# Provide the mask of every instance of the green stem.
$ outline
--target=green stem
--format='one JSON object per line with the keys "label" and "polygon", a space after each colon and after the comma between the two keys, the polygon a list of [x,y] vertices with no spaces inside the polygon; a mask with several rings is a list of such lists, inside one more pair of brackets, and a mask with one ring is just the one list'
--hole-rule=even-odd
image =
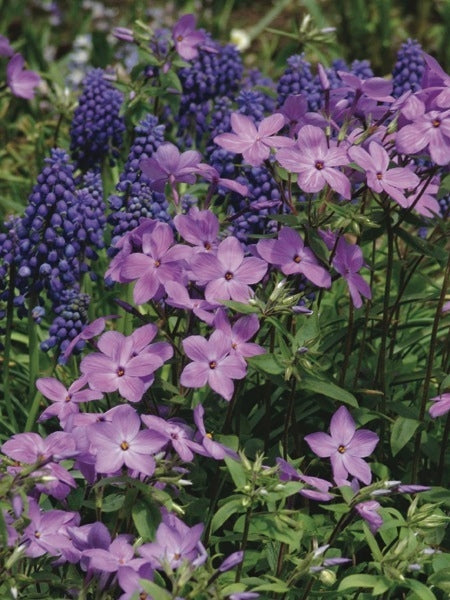
{"label": "green stem", "polygon": [[[427,361],[426,373],[423,387],[423,391],[419,415],[418,419],[422,425],[424,421],[426,408],[426,404],[429,398],[429,391],[432,374],[435,353],[437,342],[437,335],[443,306],[450,279],[450,253],[448,260],[440,295],[436,310],[433,324]],[[422,427],[420,425],[415,437],[412,473],[412,480],[414,484],[417,480],[419,465],[422,431]]]}
{"label": "green stem", "polygon": [[11,345],[11,339],[14,308],[13,304],[14,290],[15,266],[13,263],[10,268],[8,296],[6,314],[5,346],[4,353],[3,385],[4,397],[4,401],[10,423],[16,433],[18,430],[17,422],[16,420],[12,403],[10,384],[10,367]]}
{"label": "green stem", "polygon": [[39,372],[39,361],[40,351],[37,332],[37,326],[32,316],[32,312],[37,303],[33,293],[30,298],[28,317],[29,352],[29,398],[32,399],[31,405],[28,412],[28,415],[25,427],[25,431],[28,432],[32,430],[35,424],[39,408],[41,398],[35,384],[37,376]]}
{"label": "green stem", "polygon": [[354,322],[354,309],[352,300],[350,298],[349,305],[349,315],[347,333],[344,359],[339,380],[339,384],[341,387],[345,386],[345,379],[352,347],[353,334]]}
{"label": "green stem", "polygon": [[[252,506],[250,506],[246,513],[243,532],[241,547],[241,551],[245,554],[246,547],[247,547],[249,531],[251,517],[252,515]],[[244,561],[244,558],[239,564],[236,573],[235,583],[239,583],[241,575]]]}
{"label": "green stem", "polygon": [[445,467],[445,461],[446,453],[448,446],[447,447],[448,440],[450,433],[450,412],[447,417],[445,428],[442,440],[440,453],[438,466],[437,473],[437,478],[436,485],[442,485]]}

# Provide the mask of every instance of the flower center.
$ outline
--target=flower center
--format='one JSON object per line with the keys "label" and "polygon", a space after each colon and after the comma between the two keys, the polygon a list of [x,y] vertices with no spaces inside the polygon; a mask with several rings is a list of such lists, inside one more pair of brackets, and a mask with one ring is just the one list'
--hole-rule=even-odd
{"label": "flower center", "polygon": [[139,595],[139,600],[147,600],[148,598],[148,594],[145,592],[141,592]]}
{"label": "flower center", "polygon": [[437,118],[433,119],[432,123],[433,127],[437,128],[441,125],[441,121]]}
{"label": "flower center", "polygon": [[159,260],[155,260],[154,263],[154,267],[157,268],[161,265],[161,262]]}
{"label": "flower center", "polygon": [[124,451],[125,451],[129,449],[129,445],[127,441],[123,441],[120,445],[120,448]]}
{"label": "flower center", "polygon": [[302,259],[301,258],[299,255],[295,255],[293,258],[293,261],[298,264],[299,263],[300,263]]}
{"label": "flower center", "polygon": [[232,279],[233,278],[233,274],[232,273],[228,271],[225,275],[225,279],[228,281]]}
{"label": "flower center", "polygon": [[174,555],[174,559],[177,560],[179,560],[181,558],[181,554],[179,553],[175,553]]}
{"label": "flower center", "polygon": [[213,437],[211,433],[206,433],[205,437],[209,438],[210,439],[214,438]]}
{"label": "flower center", "polygon": [[378,180],[382,180],[383,178],[383,174],[381,172],[377,172],[376,176]]}
{"label": "flower center", "polygon": [[209,242],[205,242],[204,244],[204,248],[209,251],[211,248],[211,244]]}
{"label": "flower center", "polygon": [[67,403],[71,401],[71,394],[68,394],[65,398],[65,402]]}
{"label": "flower center", "polygon": [[179,42],[183,41],[183,37],[182,35],[178,35],[176,39],[177,39],[178,43]]}
{"label": "flower center", "polygon": [[120,377],[124,376],[125,372],[124,368],[120,366],[119,366],[117,370],[117,376]]}
{"label": "flower center", "polygon": [[317,160],[315,164],[315,168],[318,170],[322,170],[324,167],[324,162],[320,160]]}
{"label": "flower center", "polygon": [[339,453],[344,454],[346,451],[346,447],[343,445],[339,445],[338,450]]}
{"label": "flower center", "polygon": [[217,362],[215,361],[211,361],[209,364],[210,369],[215,369],[217,366]]}
{"label": "flower center", "polygon": [[35,531],[34,535],[35,537],[35,538],[39,539],[41,537],[41,533],[39,531]]}

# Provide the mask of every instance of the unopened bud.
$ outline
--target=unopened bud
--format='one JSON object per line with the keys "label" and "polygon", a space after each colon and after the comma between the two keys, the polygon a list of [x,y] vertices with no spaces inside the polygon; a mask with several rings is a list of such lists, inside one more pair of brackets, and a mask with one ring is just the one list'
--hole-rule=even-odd
{"label": "unopened bud", "polygon": [[336,581],[336,574],[332,571],[328,569],[325,569],[320,572],[318,577],[323,584],[327,586],[333,586]]}

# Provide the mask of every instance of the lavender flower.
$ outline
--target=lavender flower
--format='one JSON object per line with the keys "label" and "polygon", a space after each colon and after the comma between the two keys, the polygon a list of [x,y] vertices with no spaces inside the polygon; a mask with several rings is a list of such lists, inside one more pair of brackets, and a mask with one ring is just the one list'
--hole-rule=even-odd
{"label": "lavender flower", "polygon": [[19,54],[14,54],[7,65],[7,83],[11,90],[11,91],[15,96],[29,100],[34,98],[35,88],[40,84],[41,80],[40,76],[33,71],[24,70],[24,58]]}
{"label": "lavender flower", "polygon": [[282,458],[278,457],[276,461],[280,469],[279,476],[281,481],[299,481],[309,486],[299,490],[299,494],[311,500],[318,501],[327,502],[333,499],[333,495],[327,491],[332,487],[331,483],[321,478],[303,475]]}
{"label": "lavender flower", "polygon": [[383,518],[379,515],[378,510],[381,506],[378,502],[373,500],[362,502],[355,505],[355,509],[359,514],[368,524],[371,532],[374,534],[376,533],[383,523]]}
{"label": "lavender flower", "polygon": [[356,431],[355,423],[346,407],[342,406],[333,414],[330,425],[330,435],[323,433],[315,433],[305,436],[305,440],[315,454],[322,458],[330,458],[333,471],[333,475],[337,485],[348,485],[348,474],[352,475],[367,485],[371,482],[372,476],[370,468],[362,458],[370,455],[373,451],[379,440],[378,436],[369,430],[364,429]]}
{"label": "lavender flower", "polygon": [[192,461],[194,457],[194,453],[201,453],[201,448],[199,444],[193,440],[193,432],[189,427],[182,423],[175,420],[164,420],[163,418],[153,415],[143,415],[142,420],[148,429],[157,433],[164,441],[163,447],[171,446],[174,451],[178,454],[183,461],[188,462]]}
{"label": "lavender flower", "polygon": [[[200,437],[202,445],[202,451],[197,450],[198,453],[211,457],[217,460],[221,460],[227,456],[238,459],[238,455],[231,449],[213,440],[211,434],[206,432],[206,431],[203,419],[204,415],[204,407],[199,403],[194,410],[194,421],[198,430],[198,437]],[[233,565],[227,568],[232,568]]]}
{"label": "lavender flower", "polygon": [[447,392],[431,399],[431,401],[435,403],[430,407],[429,411],[430,415],[434,418],[444,415],[450,411],[450,392]]}
{"label": "lavender flower", "polygon": [[206,36],[204,32],[195,29],[196,19],[193,14],[186,14],[181,17],[175,25],[173,29],[172,34],[176,50],[181,57],[186,60],[190,60],[196,58],[198,55],[198,46],[205,42]]}
{"label": "lavender flower", "polygon": [[355,308],[360,308],[362,305],[361,295],[370,299],[372,296],[370,287],[358,272],[364,264],[364,260],[361,248],[357,245],[351,245],[346,242],[344,237],[341,236],[336,244],[335,255],[332,263],[337,272],[344,278],[347,283],[352,301]]}

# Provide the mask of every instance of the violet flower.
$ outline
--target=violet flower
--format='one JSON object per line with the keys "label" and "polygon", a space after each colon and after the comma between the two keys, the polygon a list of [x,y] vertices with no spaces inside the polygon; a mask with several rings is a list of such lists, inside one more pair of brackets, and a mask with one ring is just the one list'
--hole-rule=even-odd
{"label": "violet flower", "polygon": [[151,476],[155,469],[155,462],[152,455],[158,452],[166,443],[166,437],[156,431],[140,430],[141,420],[139,416],[132,407],[126,405],[120,407],[120,411],[115,412],[110,422],[102,422],[91,425],[88,430],[88,435],[92,446],[96,454],[95,469],[100,473],[115,473],[124,465],[129,468],[145,475]]}
{"label": "violet flower", "polygon": [[199,388],[207,384],[227,401],[231,400],[234,390],[233,379],[243,379],[246,374],[246,365],[244,360],[237,355],[230,355],[229,342],[221,332],[216,329],[208,340],[198,335],[190,336],[183,341],[183,348],[188,357],[193,361],[186,366],[181,373],[180,382],[184,387]]}
{"label": "violet flower", "polygon": [[323,479],[316,477],[304,475],[300,473],[284,459],[278,457],[276,460],[277,464],[280,468],[279,475],[281,481],[300,481],[313,489],[305,488],[299,490],[299,494],[311,500],[325,502],[327,502],[333,499],[333,495],[327,491],[332,487],[331,483]]}
{"label": "violet flower", "polygon": [[133,294],[135,304],[142,304],[148,300],[164,295],[164,284],[168,281],[180,281],[182,274],[182,261],[186,255],[186,247],[181,245],[173,245],[174,240],[171,228],[166,223],[157,223],[151,233],[143,233],[142,238],[142,253],[140,252],[130,254],[123,259],[120,272],[129,281],[137,279]]}
{"label": "violet flower", "polygon": [[429,412],[431,417],[435,418],[447,414],[450,410],[450,392],[447,392],[431,399],[431,401],[435,403],[430,407]]}
{"label": "violet flower", "polygon": [[277,113],[262,120],[257,129],[251,118],[245,115],[235,112],[231,114],[231,126],[234,133],[226,133],[220,134],[214,138],[214,142],[218,145],[232,152],[242,154],[245,161],[253,166],[260,166],[265,160],[269,158],[271,148],[289,147],[295,144],[293,140],[284,136],[278,136],[274,135],[284,126],[285,120],[282,114]]}
{"label": "violet flower", "polygon": [[104,392],[112,392],[118,390],[120,395],[131,402],[136,402],[140,401],[145,391],[153,381],[153,373],[167,360],[173,355],[173,349],[168,343],[162,343],[150,344],[158,329],[151,323],[135,330],[129,337],[115,331],[108,331],[101,336],[98,341],[98,348],[100,352],[90,354],[83,358],[80,367],[82,373],[87,377],[89,385],[92,389]]}
{"label": "violet flower", "polygon": [[157,149],[150,158],[146,158],[141,160],[139,165],[141,170],[150,180],[150,188],[158,192],[164,192],[165,183],[169,183],[173,194],[175,203],[178,203],[179,197],[175,187],[175,183],[195,183],[196,177],[196,170],[201,160],[201,156],[198,151],[191,150],[181,153],[175,145],[168,142],[159,145]]}
{"label": "violet flower", "polygon": [[204,32],[195,29],[196,19],[193,14],[186,14],[179,19],[173,28],[172,33],[172,37],[175,45],[175,49],[182,58],[186,60],[192,60],[198,56],[198,46],[202,44],[206,41],[206,35]]}
{"label": "violet flower", "polygon": [[119,318],[119,315],[106,315],[108,316],[100,317],[84,326],[82,330],[78,335],[73,338],[65,350],[62,356],[63,361],[66,362],[76,345],[81,341],[86,341],[91,339],[101,334],[105,328],[107,320],[112,319]]}
{"label": "violet flower", "polygon": [[36,386],[43,396],[50,400],[54,403],[44,410],[40,416],[38,422],[44,421],[54,416],[57,416],[63,428],[64,427],[68,417],[72,413],[79,412],[79,403],[88,402],[94,400],[100,399],[104,396],[101,392],[89,389],[81,389],[88,384],[87,377],[83,376],[71,384],[68,389],[59,381],[54,378],[39,378],[36,382]]}
{"label": "violet flower", "polygon": [[403,207],[407,206],[408,202],[402,190],[409,188],[415,188],[420,182],[418,176],[409,169],[404,167],[399,167],[389,168],[390,159],[388,154],[384,147],[372,140],[369,145],[369,152],[358,146],[351,147],[348,151],[350,158],[357,164],[365,170],[368,187],[377,193],[385,192]]}
{"label": "violet flower", "polygon": [[363,94],[372,100],[375,100],[379,102],[394,102],[395,98],[391,94],[393,86],[392,82],[380,77],[371,77],[363,80],[352,73],[343,71],[338,71],[339,76],[347,88],[359,94]]}
{"label": "violet flower", "polygon": [[371,455],[379,440],[378,436],[372,431],[364,429],[356,431],[355,423],[351,415],[345,406],[341,406],[333,415],[330,424],[330,435],[320,432],[307,435],[304,439],[316,455],[322,458],[330,458],[335,482],[339,485],[348,485],[348,474],[352,475],[366,485],[370,484],[372,477],[370,467],[362,458]]}
{"label": "violet flower", "polygon": [[197,442],[193,441],[193,432],[188,426],[173,420],[167,420],[155,415],[142,415],[142,421],[150,432],[155,432],[163,442],[161,449],[170,445],[183,461],[188,462],[192,461],[194,457],[194,453],[201,453],[201,446]]}
{"label": "violet flower", "polygon": [[318,287],[330,288],[331,284],[331,279],[330,275],[326,269],[322,267],[310,249],[305,247],[303,240],[296,231],[288,227],[283,227],[280,231],[277,240],[271,239],[264,239],[259,241],[256,247],[258,254],[268,262],[277,266],[285,275],[298,274],[302,274]]}
{"label": "violet flower", "polygon": [[193,246],[196,251],[215,251],[218,245],[219,221],[216,215],[209,210],[200,210],[196,207],[192,207],[188,214],[179,214],[174,217],[174,225],[178,232],[184,240]]}
{"label": "violet flower", "polygon": [[298,186],[307,193],[315,193],[320,191],[327,185],[346,199],[351,199],[351,187],[349,179],[335,167],[346,166],[349,162],[345,148],[334,145],[328,142],[325,133],[321,128],[306,124],[298,133],[296,147],[278,150],[275,157],[283,167],[293,173],[298,173]]}
{"label": "violet flower", "polygon": [[204,407],[200,404],[194,408],[194,421],[198,429],[198,433],[201,441],[203,451],[197,453],[213,458],[217,460],[221,460],[227,456],[238,459],[237,453],[225,446],[213,440],[212,434],[206,432],[206,431],[203,419],[204,415]]}
{"label": "violet flower", "polygon": [[200,523],[190,528],[172,514],[163,515],[163,520],[158,527],[155,538],[155,542],[144,544],[139,547],[139,552],[143,558],[149,561],[152,567],[156,569],[164,568],[165,563],[169,565],[171,569],[176,569],[184,562],[188,562],[194,567],[203,564],[207,557],[206,552],[200,540],[205,525]]}
{"label": "violet flower", "polygon": [[11,46],[8,39],[4,36],[0,34],[0,56],[10,57],[14,54],[14,50]]}
{"label": "violet flower", "polygon": [[368,523],[370,531],[374,534],[376,533],[383,523],[383,520],[378,511],[381,506],[378,502],[373,500],[370,500],[359,503],[355,505],[355,509],[362,518]]}
{"label": "violet flower", "polygon": [[35,72],[24,69],[24,59],[20,54],[16,53],[11,58],[7,66],[7,83],[11,90],[11,91],[15,96],[29,100],[34,98],[35,89],[41,82],[40,76]]}
{"label": "violet flower", "polygon": [[131,539],[130,535],[125,534],[117,536],[107,549],[99,548],[88,549],[83,551],[83,556],[90,558],[90,567],[99,571],[110,573],[116,572],[121,568],[127,566],[136,570],[146,562],[141,558],[135,558],[134,553],[134,548],[130,543]]}
{"label": "violet flower", "polygon": [[360,308],[362,305],[361,295],[369,299],[372,297],[371,290],[369,285],[358,272],[364,265],[364,259],[361,248],[357,244],[352,245],[347,243],[344,237],[341,236],[336,245],[335,253],[332,264],[338,273],[344,278],[347,283],[352,301],[355,308]]}
{"label": "violet flower", "polygon": [[248,315],[240,317],[232,326],[227,318],[224,309],[218,311],[214,321],[214,326],[228,338],[230,343],[230,350],[231,354],[237,354],[243,358],[247,358],[265,353],[266,351],[263,347],[255,343],[248,342],[256,333],[259,329],[259,321],[256,314]]}
{"label": "violet flower", "polygon": [[206,284],[205,297],[208,302],[216,302],[229,299],[244,303],[248,302],[249,298],[253,296],[253,291],[248,284],[257,284],[263,278],[267,270],[267,264],[261,259],[254,257],[244,258],[244,252],[238,239],[234,237],[228,237],[219,244],[216,257],[210,253],[203,252],[193,256],[190,266],[194,279],[200,284]]}
{"label": "violet flower", "polygon": [[212,325],[215,317],[211,311],[215,309],[218,305],[199,298],[191,298],[186,288],[178,282],[172,282],[165,283],[165,288],[168,295],[165,301],[168,305],[185,310],[191,310],[200,319],[209,325]]}

